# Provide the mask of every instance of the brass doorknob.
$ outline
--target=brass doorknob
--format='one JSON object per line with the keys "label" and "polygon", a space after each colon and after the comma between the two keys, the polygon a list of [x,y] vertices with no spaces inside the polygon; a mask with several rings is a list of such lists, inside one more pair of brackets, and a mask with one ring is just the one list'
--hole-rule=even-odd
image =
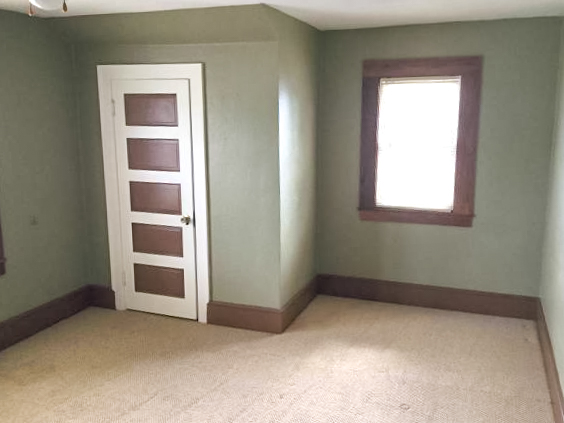
{"label": "brass doorknob", "polygon": [[191,217],[189,216],[182,216],[181,218],[181,222],[185,224],[185,225],[189,225],[191,222]]}

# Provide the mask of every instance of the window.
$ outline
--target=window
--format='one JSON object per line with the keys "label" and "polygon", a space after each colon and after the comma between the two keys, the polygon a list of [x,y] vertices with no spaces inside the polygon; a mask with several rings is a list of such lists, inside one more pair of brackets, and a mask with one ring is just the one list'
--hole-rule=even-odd
{"label": "window", "polygon": [[364,62],[361,143],[360,205],[359,211],[361,220],[386,221],[461,226],[471,226],[474,215],[474,193],[482,62],[480,57],[395,60],[369,60]]}

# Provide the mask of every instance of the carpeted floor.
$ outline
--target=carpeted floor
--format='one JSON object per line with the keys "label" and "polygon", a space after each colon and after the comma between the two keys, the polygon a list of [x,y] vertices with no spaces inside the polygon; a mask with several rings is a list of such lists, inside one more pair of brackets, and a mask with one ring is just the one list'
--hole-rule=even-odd
{"label": "carpeted floor", "polygon": [[272,335],[208,325],[136,312],[120,312],[91,308],[5,351],[0,354],[0,421],[4,423],[99,422],[194,422],[265,423],[269,422],[330,423],[553,423],[550,401],[534,322],[319,296],[283,335]]}

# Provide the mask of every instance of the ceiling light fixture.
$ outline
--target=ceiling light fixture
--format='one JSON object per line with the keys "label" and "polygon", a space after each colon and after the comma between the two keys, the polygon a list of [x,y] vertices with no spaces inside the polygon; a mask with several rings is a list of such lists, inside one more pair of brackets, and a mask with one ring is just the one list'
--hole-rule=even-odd
{"label": "ceiling light fixture", "polygon": [[63,0],[61,5],[61,0],[29,0],[29,16],[35,16],[35,8],[49,11],[56,10],[62,7],[63,12],[67,12],[68,8],[67,7],[66,0]]}

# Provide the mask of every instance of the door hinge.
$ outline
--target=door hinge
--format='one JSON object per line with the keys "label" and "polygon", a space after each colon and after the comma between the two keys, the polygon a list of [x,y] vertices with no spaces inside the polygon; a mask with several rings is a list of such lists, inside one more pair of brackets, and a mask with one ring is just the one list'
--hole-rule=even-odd
{"label": "door hinge", "polygon": [[115,101],[112,97],[111,101],[112,105],[112,116],[114,116],[114,118],[116,114]]}

